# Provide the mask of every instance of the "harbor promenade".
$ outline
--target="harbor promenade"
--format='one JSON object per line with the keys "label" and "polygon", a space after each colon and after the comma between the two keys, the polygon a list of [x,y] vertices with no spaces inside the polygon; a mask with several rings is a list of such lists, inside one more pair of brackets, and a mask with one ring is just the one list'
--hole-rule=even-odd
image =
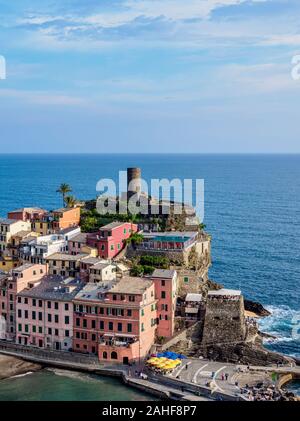
{"label": "harbor promenade", "polygon": [[[168,375],[162,375],[146,369],[143,364],[128,365],[116,364],[101,364],[96,356],[68,352],[31,348],[0,340],[0,353],[20,358],[46,366],[53,366],[72,370],[83,371],[101,375],[119,377],[129,386],[134,387],[154,395],[162,399],[186,400],[190,401],[199,400],[248,400],[241,393],[241,388],[259,383],[273,384],[271,374],[275,372],[282,376],[290,376],[294,378],[300,378],[300,367],[252,367],[198,359],[186,359],[180,367]],[[147,374],[147,378],[140,378],[138,374],[142,371]]]}

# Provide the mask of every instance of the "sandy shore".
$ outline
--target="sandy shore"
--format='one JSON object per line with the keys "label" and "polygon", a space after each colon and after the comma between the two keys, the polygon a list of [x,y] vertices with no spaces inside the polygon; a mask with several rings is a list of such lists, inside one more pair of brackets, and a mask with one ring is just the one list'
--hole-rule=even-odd
{"label": "sandy shore", "polygon": [[14,376],[24,374],[30,371],[37,371],[41,369],[42,368],[40,365],[25,361],[14,357],[3,355],[0,354],[0,380],[8,378]]}

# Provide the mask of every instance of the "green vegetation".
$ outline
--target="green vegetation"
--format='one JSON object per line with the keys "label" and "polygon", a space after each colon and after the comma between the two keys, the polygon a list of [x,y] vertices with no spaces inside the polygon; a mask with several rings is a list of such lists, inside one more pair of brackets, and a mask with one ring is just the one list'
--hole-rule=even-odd
{"label": "green vegetation", "polygon": [[64,201],[67,208],[73,208],[75,205],[77,201],[75,197],[71,195],[67,196],[66,195]]}
{"label": "green vegetation", "polygon": [[63,203],[63,207],[67,206],[66,205],[66,194],[70,192],[72,192],[72,188],[68,184],[64,183],[62,183],[58,189],[57,188],[56,192],[61,194],[62,195]]}
{"label": "green vegetation", "polygon": [[137,245],[142,243],[144,238],[142,234],[138,233],[133,233],[129,238],[125,240],[127,244],[132,244],[133,246],[133,247]]}
{"label": "green vegetation", "polygon": [[168,269],[170,265],[170,263],[169,259],[161,256],[156,256],[144,255],[146,256],[141,256],[138,262],[134,264],[130,272],[131,276],[137,276],[150,275],[154,272],[155,268]]}
{"label": "green vegetation", "polygon": [[155,268],[168,269],[170,265],[170,261],[168,258],[160,256],[157,256],[145,255],[140,257],[140,264],[144,266],[151,266]]}

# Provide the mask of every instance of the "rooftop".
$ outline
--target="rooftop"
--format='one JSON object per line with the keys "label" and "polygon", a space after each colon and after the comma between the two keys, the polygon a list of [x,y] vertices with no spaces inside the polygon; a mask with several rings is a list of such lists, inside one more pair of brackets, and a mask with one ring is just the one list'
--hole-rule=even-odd
{"label": "rooftop", "polygon": [[176,274],[176,270],[160,269],[155,269],[151,277],[156,278],[173,279],[174,275]]}
{"label": "rooftop", "polygon": [[38,207],[23,207],[25,208],[21,208],[14,210],[13,210],[8,213],[15,213],[26,212],[30,213],[39,212],[45,212],[47,211],[43,209]]}
{"label": "rooftop", "polygon": [[241,291],[239,290],[234,290],[222,288],[223,289],[218,290],[214,290],[208,291],[208,296],[239,296],[241,295]]}
{"label": "rooftop", "polygon": [[90,267],[90,269],[103,269],[111,265],[110,263],[102,261],[100,261]]}
{"label": "rooftop", "polygon": [[12,219],[4,218],[0,218],[0,224],[6,225],[10,225],[15,223],[20,222],[20,221]]}
{"label": "rooftop", "polygon": [[17,272],[18,273],[28,269],[35,266],[35,264],[31,263],[26,263],[22,265],[13,269],[13,272]]}
{"label": "rooftop", "polygon": [[75,242],[82,243],[86,243],[88,234],[86,233],[81,233],[77,234],[73,237],[72,238],[70,241]]}
{"label": "rooftop", "polygon": [[30,289],[25,289],[18,294],[21,296],[42,299],[64,301],[68,301],[72,300],[84,285],[80,280],[71,278],[63,278],[57,275],[49,276],[49,275],[42,278],[41,282],[36,286]]}
{"label": "rooftop", "polygon": [[101,297],[101,295],[108,291],[111,287],[111,283],[105,286],[104,287],[102,283],[87,283],[76,295],[75,299],[78,300],[89,300],[93,301],[98,300],[104,301],[104,297]]}
{"label": "rooftop", "polygon": [[89,256],[88,255],[83,253],[83,254],[72,255],[65,253],[54,253],[46,258],[46,260],[50,260],[67,261],[79,261],[85,257]]}
{"label": "rooftop", "polygon": [[100,231],[105,230],[110,230],[116,228],[125,224],[127,223],[125,222],[121,222],[115,221],[113,222],[101,227],[100,230]]}
{"label": "rooftop", "polygon": [[82,263],[93,265],[95,265],[101,262],[102,263],[109,263],[106,260],[100,259],[97,257],[90,257],[88,256],[82,259]]}
{"label": "rooftop", "polygon": [[63,229],[59,231],[59,234],[64,235],[65,235],[81,228],[78,226],[73,226],[71,227],[70,227]]}
{"label": "rooftop", "polygon": [[152,281],[148,279],[135,277],[126,276],[122,278],[121,278],[118,283],[117,283],[107,292],[112,293],[118,293],[138,295],[141,294],[153,284],[153,282]]}
{"label": "rooftop", "polygon": [[186,296],[185,301],[188,302],[201,302],[202,300],[202,294],[194,293],[188,293]]}

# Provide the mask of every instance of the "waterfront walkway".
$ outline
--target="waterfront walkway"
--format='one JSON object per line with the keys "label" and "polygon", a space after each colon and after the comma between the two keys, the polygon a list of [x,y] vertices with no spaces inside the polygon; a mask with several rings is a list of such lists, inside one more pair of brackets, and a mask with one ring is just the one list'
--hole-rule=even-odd
{"label": "waterfront walkway", "polygon": [[126,365],[117,364],[101,364],[96,356],[60,351],[32,348],[0,340],[0,353],[17,357],[43,365],[59,367],[66,369],[90,372],[101,375],[118,376],[127,384],[153,394],[161,398],[183,400],[238,400],[245,399],[241,395],[241,389],[247,386],[257,385],[257,383],[272,384],[271,374],[275,372],[282,376],[290,375],[294,378],[300,378],[300,366],[289,366],[279,367],[275,366],[261,367],[239,365],[212,361],[201,359],[187,359],[170,375],[156,374],[146,369],[148,379],[139,378],[135,373],[143,370],[143,366],[137,364],[130,367]]}

